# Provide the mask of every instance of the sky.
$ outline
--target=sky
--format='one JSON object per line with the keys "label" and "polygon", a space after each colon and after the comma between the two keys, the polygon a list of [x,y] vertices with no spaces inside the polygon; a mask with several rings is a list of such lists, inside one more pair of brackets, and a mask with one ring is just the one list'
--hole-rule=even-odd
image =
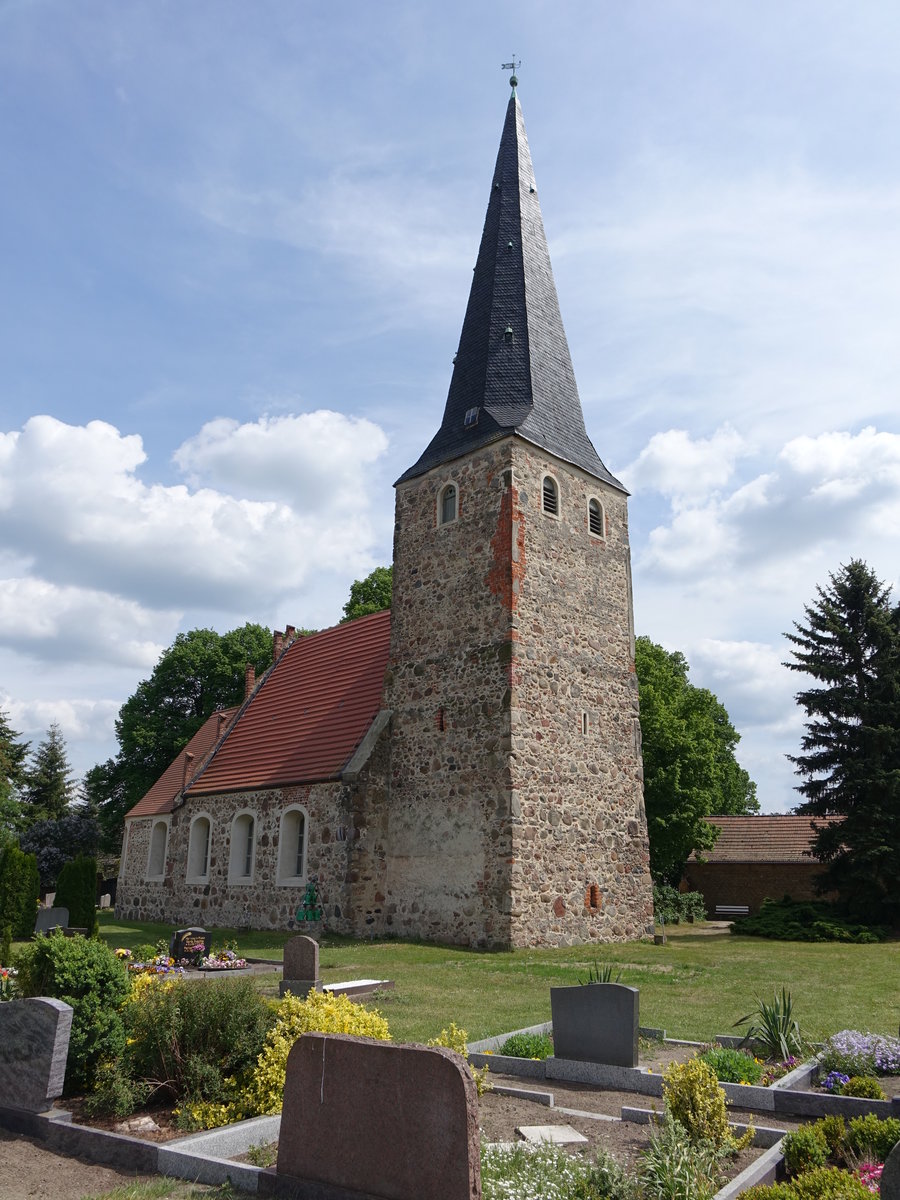
{"label": "sky", "polygon": [[0,708],[34,745],[58,722],[76,775],[115,753],[114,716],[180,630],[244,625],[322,627],[338,621],[352,581],[391,559],[394,481],[418,456],[440,424],[510,89],[501,65],[514,57],[560,302],[589,432],[605,465],[628,485],[637,631],[688,657],[692,682],[715,691],[742,737],[737,756],[757,782],[763,811],[789,811],[798,801],[791,764],[803,727],[784,635],[840,565],[859,557],[896,589],[900,559],[900,166],[899,7],[890,0],[853,1],[485,0],[346,0],[338,6],[303,0],[0,0]]}

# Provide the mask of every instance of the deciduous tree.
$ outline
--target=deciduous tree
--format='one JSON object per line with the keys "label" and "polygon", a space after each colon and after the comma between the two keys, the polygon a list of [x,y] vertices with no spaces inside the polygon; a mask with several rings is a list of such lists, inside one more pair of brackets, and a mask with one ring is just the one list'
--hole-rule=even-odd
{"label": "deciduous tree", "polygon": [[670,652],[644,636],[636,639],[636,669],[638,674],[644,770],[644,790],[650,846],[651,872],[656,883],[678,884],[691,851],[712,848],[719,832],[703,818],[713,815],[751,813],[758,810],[755,785],[734,756],[739,737],[725,709],[712,692],[689,683],[687,659],[679,652]]}
{"label": "deciduous tree", "polygon": [[793,659],[784,665],[816,682],[795,696],[807,716],[800,754],[791,758],[802,781],[797,789],[805,798],[797,811],[816,817],[838,818],[818,827],[814,851],[826,865],[822,880],[823,889],[836,889],[852,914],[862,920],[900,924],[900,894],[896,885],[900,857],[900,612],[891,602],[890,591],[862,560],[853,560],[831,575],[828,586],[817,588],[817,600],[804,608],[805,620],[786,636],[792,646]]}
{"label": "deciduous tree", "polygon": [[353,581],[348,600],[344,606],[343,622],[390,608],[392,596],[392,567],[376,567],[365,579]]}

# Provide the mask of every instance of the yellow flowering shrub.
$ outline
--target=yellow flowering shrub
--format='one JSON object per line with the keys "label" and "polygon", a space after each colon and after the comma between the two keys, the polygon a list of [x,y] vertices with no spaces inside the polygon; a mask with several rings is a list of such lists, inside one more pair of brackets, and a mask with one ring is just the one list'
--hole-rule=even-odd
{"label": "yellow flowering shrub", "polygon": [[489,1070],[487,1066],[480,1068],[474,1067],[469,1061],[467,1045],[468,1039],[467,1031],[457,1026],[455,1022],[451,1022],[449,1029],[443,1029],[437,1038],[432,1039],[426,1044],[430,1047],[442,1047],[450,1049],[458,1053],[465,1059],[476,1085],[477,1095],[482,1095],[485,1091],[492,1090],[492,1083],[488,1078]]}
{"label": "yellow flowering shrub", "polygon": [[251,1114],[277,1113],[281,1110],[287,1058],[295,1042],[305,1032],[338,1033],[389,1041],[390,1035],[387,1020],[376,1010],[369,1010],[345,996],[322,992],[311,992],[305,1000],[287,993],[278,1006],[275,1025],[269,1032],[244,1098],[246,1111]]}
{"label": "yellow flowering shrub", "polygon": [[683,1064],[672,1063],[663,1077],[663,1095],[667,1113],[682,1126],[693,1143],[712,1142],[720,1151],[735,1152],[750,1144],[753,1137],[752,1126],[740,1140],[734,1137],[728,1124],[725,1095],[712,1068],[697,1055]]}

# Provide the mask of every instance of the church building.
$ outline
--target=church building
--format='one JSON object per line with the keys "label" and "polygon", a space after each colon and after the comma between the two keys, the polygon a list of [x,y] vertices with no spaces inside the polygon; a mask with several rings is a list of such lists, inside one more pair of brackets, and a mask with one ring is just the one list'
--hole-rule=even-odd
{"label": "church building", "polygon": [[[529,148],[514,76],[478,255],[442,421],[432,441],[396,483],[392,609],[302,637],[276,634],[272,666],[258,682],[251,678],[239,709],[213,715],[161,779],[127,816],[115,910],[123,918],[166,922],[417,938],[476,946],[515,947],[633,939],[653,932],[652,894],[644,807],[625,488],[604,466],[587,434],[555,288]],[[309,919],[310,882],[314,882],[320,921]]]}

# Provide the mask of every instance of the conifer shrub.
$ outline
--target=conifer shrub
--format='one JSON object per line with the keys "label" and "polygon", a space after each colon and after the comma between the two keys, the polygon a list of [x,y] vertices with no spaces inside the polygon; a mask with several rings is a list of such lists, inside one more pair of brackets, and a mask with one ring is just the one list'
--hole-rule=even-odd
{"label": "conifer shrub", "polygon": [[13,938],[20,940],[30,938],[33,932],[40,893],[40,880],[36,857],[31,854],[25,854],[16,844],[9,844],[0,853],[0,926],[10,925]]}
{"label": "conifer shrub", "polygon": [[825,901],[792,901],[788,896],[781,900],[765,899],[756,914],[735,920],[731,926],[732,934],[756,936],[778,940],[790,940],[816,942],[837,941],[860,944],[868,944],[885,940],[889,931],[881,926],[861,924],[847,919],[835,905]]}
{"label": "conifer shrub", "polygon": [[48,936],[43,936],[21,950],[17,956],[19,991],[24,996],[49,996],[72,1005],[73,1013],[65,1082],[66,1095],[92,1086],[100,1062],[117,1060],[124,1052],[126,1037],[121,1008],[130,990],[126,969],[105,942],[81,937],[67,937],[59,931]]}
{"label": "conifer shrub", "polygon": [[97,866],[95,859],[79,855],[65,864],[62,868],[58,877],[55,904],[68,909],[70,926],[87,929],[91,935],[95,935],[98,929],[98,920],[96,912]]}

